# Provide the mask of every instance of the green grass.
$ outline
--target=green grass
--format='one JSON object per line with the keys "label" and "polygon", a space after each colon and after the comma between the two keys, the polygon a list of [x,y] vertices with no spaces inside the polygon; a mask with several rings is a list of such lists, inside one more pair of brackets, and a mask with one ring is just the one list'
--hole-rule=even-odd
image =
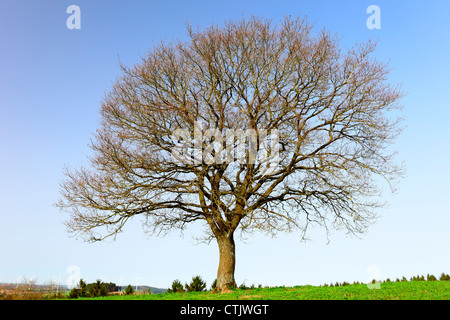
{"label": "green grass", "polygon": [[384,282],[380,284],[380,289],[369,289],[366,284],[357,284],[335,287],[309,286],[283,287],[245,289],[238,289],[228,293],[193,292],[185,293],[168,293],[122,296],[112,296],[92,298],[96,300],[450,300],[450,281],[410,281],[406,282]]}

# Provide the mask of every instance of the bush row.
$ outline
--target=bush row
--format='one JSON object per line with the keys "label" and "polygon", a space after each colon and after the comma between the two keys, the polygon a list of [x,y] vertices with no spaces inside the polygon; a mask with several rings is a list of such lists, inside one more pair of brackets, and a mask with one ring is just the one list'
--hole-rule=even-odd
{"label": "bush row", "polygon": [[[409,280],[405,277],[404,276],[400,279],[398,278],[397,277],[395,281],[391,281],[388,277],[386,280],[382,281],[378,281],[372,280],[372,284],[379,283],[401,282],[414,281],[450,281],[450,275],[443,273],[442,273],[439,278],[440,279],[437,278],[433,275],[428,274],[425,276],[421,275],[414,276],[409,279]],[[346,286],[351,284],[345,281],[341,283],[337,282],[335,284],[331,283],[332,284],[325,284],[321,286],[327,287],[331,287]],[[364,284],[357,281],[352,283],[354,284]]]}
{"label": "bush row", "polygon": [[195,291],[199,292],[207,290],[206,289],[206,283],[201,277],[197,275],[198,276],[194,276],[189,284],[185,283],[184,287],[181,282],[177,279],[172,282],[172,286],[166,291],[170,293],[185,292],[191,292]]}
{"label": "bush row", "polygon": [[[120,287],[119,287],[114,283],[105,283],[98,279],[96,282],[88,284],[82,279],[80,279],[79,283],[76,288],[73,288],[69,293],[68,298],[73,299],[83,297],[94,297],[105,296],[111,293],[111,292],[115,292],[120,291]],[[131,285],[128,285],[122,293],[126,295],[134,294],[135,291]]]}
{"label": "bush row", "polygon": [[[172,293],[183,292],[202,291],[206,291],[206,282],[199,276],[194,276],[189,284],[185,283],[184,287],[181,282],[177,279],[173,281],[171,286],[167,291],[167,292]],[[256,288],[254,284],[253,283],[250,287],[246,286],[244,283],[239,286],[239,289],[243,289],[245,290],[252,289]],[[214,290],[216,286],[217,280],[216,278],[212,283],[211,286],[210,290]],[[258,288],[262,288],[262,284],[258,284]]]}
{"label": "bush row", "polygon": [[[181,292],[202,291],[206,291],[206,284],[200,276],[196,276],[192,278],[192,279],[190,284],[183,285],[178,279],[174,280],[171,287],[166,291],[173,293]],[[450,275],[442,273],[439,278],[439,279],[433,275],[428,274],[425,276],[419,276],[419,275],[411,277],[409,280],[406,277],[398,278],[397,277],[395,281],[391,281],[388,277],[385,281],[377,281],[380,283],[400,282],[415,281],[450,281]],[[338,282],[329,284],[322,285],[322,287],[333,287],[346,286],[351,285],[350,283],[345,281],[341,283]],[[239,285],[239,289],[248,290],[258,288],[262,288],[262,285],[260,284],[256,287],[253,283],[250,287],[244,284]],[[216,280],[214,280],[211,286],[211,290],[214,290],[216,285]],[[351,284],[367,284],[356,281]],[[378,282],[372,279],[372,285]]]}

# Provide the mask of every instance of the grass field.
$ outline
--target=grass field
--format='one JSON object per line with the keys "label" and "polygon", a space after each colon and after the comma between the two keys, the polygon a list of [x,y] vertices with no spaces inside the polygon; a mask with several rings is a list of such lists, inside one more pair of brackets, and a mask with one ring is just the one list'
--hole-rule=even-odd
{"label": "grass field", "polygon": [[[409,281],[407,282],[391,282],[381,283],[379,289],[369,289],[366,284],[356,284],[344,286],[332,287],[310,286],[282,287],[267,288],[243,289],[238,289],[228,293],[193,292],[185,293],[139,294],[124,296],[109,296],[105,297],[91,298],[97,300],[450,300],[450,281]],[[86,300],[90,298],[82,298],[82,300]]]}

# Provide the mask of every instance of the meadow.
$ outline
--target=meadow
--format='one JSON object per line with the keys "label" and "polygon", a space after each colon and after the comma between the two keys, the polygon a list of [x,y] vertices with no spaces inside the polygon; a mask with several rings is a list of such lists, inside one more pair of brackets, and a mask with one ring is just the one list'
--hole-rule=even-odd
{"label": "meadow", "polygon": [[[442,273],[439,279],[432,275],[411,277],[408,281],[405,277],[392,281],[388,279],[381,282],[368,284],[356,282],[352,284],[346,282],[316,286],[308,285],[289,287],[282,286],[272,287],[253,286],[248,287],[243,284],[239,287],[226,293],[218,293],[211,290],[205,290],[206,284],[198,288],[180,286],[175,289],[174,285],[166,292],[158,288],[151,288],[156,292],[150,293],[150,287],[141,286],[139,291],[132,290],[131,284],[123,290],[111,283],[105,284],[99,280],[95,283],[85,285],[85,294],[74,296],[70,290],[62,290],[57,284],[39,285],[33,282],[27,282],[20,284],[3,284],[0,288],[0,300],[130,300],[450,300],[450,275]],[[95,284],[104,289],[103,293],[94,294]],[[110,290],[106,290],[108,284]]]}
{"label": "meadow", "polygon": [[193,292],[165,293],[155,294],[113,295],[103,297],[91,298],[79,298],[82,300],[87,300],[91,299],[98,300],[450,300],[450,281],[409,281],[405,282],[384,282],[379,284],[379,289],[370,289],[367,284],[353,284],[342,286],[312,286],[278,287],[243,289],[236,289],[229,293]]}

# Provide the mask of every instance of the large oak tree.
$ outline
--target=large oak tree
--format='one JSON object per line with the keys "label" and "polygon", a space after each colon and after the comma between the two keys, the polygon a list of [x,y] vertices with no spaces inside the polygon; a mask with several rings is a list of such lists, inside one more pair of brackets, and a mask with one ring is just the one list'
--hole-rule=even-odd
{"label": "large oak tree", "polygon": [[[269,233],[299,229],[304,235],[309,225],[318,224],[326,228],[341,228],[355,234],[363,232],[374,222],[379,205],[380,177],[391,184],[401,175],[402,167],[395,164],[390,147],[400,131],[398,113],[401,89],[388,83],[388,66],[372,57],[376,44],[371,41],[359,44],[343,52],[338,39],[326,31],[313,32],[313,27],[305,19],[287,18],[276,24],[269,20],[253,17],[197,31],[188,26],[189,41],[162,43],[156,46],[135,66],[122,66],[122,74],[104,98],[101,107],[101,124],[91,144],[94,154],[90,159],[90,168],[66,169],[66,178],[61,184],[61,198],[56,205],[71,212],[66,225],[71,233],[85,235],[89,241],[99,241],[117,234],[131,217],[140,216],[151,231],[159,232],[182,228],[196,221],[202,221],[207,227],[206,238],[217,240],[220,256],[217,277],[217,290],[226,290],[235,283],[235,233],[261,230]],[[244,144],[239,157],[233,152],[238,140],[221,139],[216,133],[251,130],[256,134],[255,143]],[[253,161],[250,150],[264,151],[270,161]],[[275,144],[261,144],[270,132],[276,132]],[[174,150],[179,150],[180,138],[185,151],[182,159],[174,157]],[[174,133],[181,129],[187,134],[174,140]],[[203,134],[201,140],[193,134],[199,131]]]}

